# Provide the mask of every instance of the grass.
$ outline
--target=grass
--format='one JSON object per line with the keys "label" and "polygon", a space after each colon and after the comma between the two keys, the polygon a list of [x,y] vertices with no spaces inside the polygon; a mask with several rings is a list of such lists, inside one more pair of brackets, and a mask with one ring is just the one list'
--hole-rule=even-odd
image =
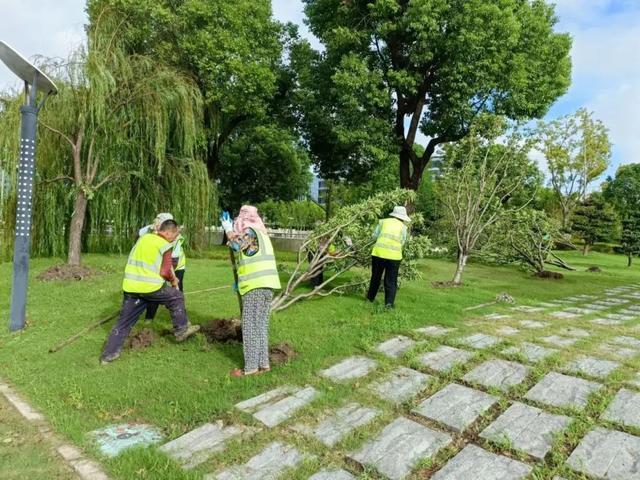
{"label": "grass", "polygon": [[17,480],[27,478],[31,480],[69,480],[77,478],[64,463],[64,462],[55,452],[51,451],[51,447],[38,431],[36,427],[30,424],[16,412],[14,408],[0,395],[0,475],[3,480]]}
{"label": "grass", "polygon": [[[113,322],[100,327],[57,353],[49,354],[47,349],[91,323],[119,309],[121,298],[120,285],[125,256],[86,255],[85,263],[107,273],[80,283],[44,283],[34,280],[37,274],[57,262],[54,258],[32,260],[28,310],[28,328],[20,334],[0,333],[0,374],[47,416],[54,430],[86,450],[90,456],[99,459],[114,478],[142,478],[201,479],[203,474],[245,459],[259,451],[269,440],[285,440],[317,455],[289,477],[304,479],[322,464],[342,465],[342,454],[359,446],[397,415],[408,412],[411,405],[392,407],[372,397],[363,386],[378,374],[354,385],[337,385],[317,377],[316,373],[349,355],[367,353],[382,363],[378,373],[390,370],[397,363],[371,352],[372,346],[396,333],[408,333],[411,329],[434,324],[459,327],[459,332],[486,332],[495,327],[518,324],[482,320],[482,314],[508,309],[499,305],[464,313],[463,308],[491,301],[497,293],[506,291],[522,305],[584,293],[601,292],[608,287],[640,282],[640,268],[627,269],[625,257],[594,252],[584,258],[578,253],[563,252],[562,256],[580,269],[560,281],[537,279],[515,268],[470,264],[462,288],[451,289],[431,288],[431,280],[450,280],[455,266],[448,261],[432,259],[420,263],[424,280],[408,282],[399,290],[396,309],[389,312],[354,295],[303,302],[272,317],[271,342],[289,341],[300,354],[290,365],[275,368],[269,375],[231,380],[227,371],[243,364],[240,345],[207,345],[202,335],[180,345],[163,336],[150,349],[125,352],[119,360],[103,368],[97,360]],[[133,449],[113,459],[102,458],[86,433],[112,423],[143,422],[159,426],[168,438],[174,438],[205,422],[221,419],[255,425],[253,418],[233,410],[232,404],[286,383],[300,386],[311,384],[323,393],[318,401],[300,413],[300,419],[314,419],[322,410],[340,405],[346,398],[382,408],[384,414],[370,427],[349,437],[332,453],[298,433],[286,429],[262,430],[249,441],[232,441],[226,452],[188,473],[154,449]],[[223,250],[216,250],[199,259],[189,259],[185,281],[186,292],[232,284],[232,276]],[[187,307],[192,323],[202,323],[213,318],[237,316],[237,302],[231,288],[187,296]],[[11,264],[0,264],[1,319],[8,319]],[[171,325],[166,311],[162,308],[152,325],[140,323],[135,328],[149,327],[158,333]],[[489,356],[483,352],[467,368],[454,370],[445,380],[457,378]],[[562,359],[590,347],[593,337],[563,351]],[[534,341],[546,331],[523,331],[517,340]],[[620,378],[629,378],[638,364],[626,361]],[[604,327],[595,330],[604,337],[615,335],[616,328]],[[583,270],[592,265],[599,265],[603,273],[588,273]],[[437,344],[431,341],[410,354],[433,348]],[[519,313],[518,318],[548,318],[538,315]],[[544,374],[536,368],[529,382]],[[548,468],[535,478],[547,478]],[[367,472],[364,478],[376,478],[375,472]],[[425,398],[432,390],[427,390],[419,398]],[[589,419],[578,417],[583,425]],[[518,343],[507,339],[506,345]],[[447,458],[453,451],[438,457]],[[281,256],[291,261],[292,255]]]}

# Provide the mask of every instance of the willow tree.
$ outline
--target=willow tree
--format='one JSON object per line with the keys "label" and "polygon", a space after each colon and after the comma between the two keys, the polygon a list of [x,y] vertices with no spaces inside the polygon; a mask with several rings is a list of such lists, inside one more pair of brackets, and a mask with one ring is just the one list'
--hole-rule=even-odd
{"label": "willow tree", "polygon": [[[78,49],[67,61],[47,64],[49,72],[57,79],[60,89],[41,116],[40,145],[42,161],[38,166],[40,195],[35,204],[36,215],[51,216],[45,232],[38,233],[59,238],[64,218],[70,214],[66,235],[68,265],[80,265],[83,234],[89,204],[106,189],[118,192],[119,200],[126,199],[123,209],[138,211],[134,203],[144,199],[144,192],[162,187],[168,194],[170,187],[163,178],[168,166],[172,166],[171,177],[179,180],[182,172],[179,160],[194,158],[200,120],[201,99],[197,86],[186,77],[148,57],[126,54],[118,43],[118,31],[108,14],[90,30],[87,47]],[[18,135],[14,130],[1,129],[0,134],[5,144],[13,141],[3,137]],[[73,205],[70,212],[65,211],[64,199],[60,197],[73,198]],[[140,198],[133,198],[131,192],[136,192]],[[35,236],[34,243],[42,237]]]}

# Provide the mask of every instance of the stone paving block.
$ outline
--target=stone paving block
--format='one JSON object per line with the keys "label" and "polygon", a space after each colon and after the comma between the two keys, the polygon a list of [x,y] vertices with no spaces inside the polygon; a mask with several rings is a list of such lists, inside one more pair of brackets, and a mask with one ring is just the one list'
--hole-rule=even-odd
{"label": "stone paving block", "polygon": [[625,336],[618,336],[611,339],[610,340],[612,343],[625,346],[637,348],[640,348],[640,340],[637,339],[633,337]]}
{"label": "stone paving block", "polygon": [[601,416],[602,419],[611,421],[623,425],[640,428],[640,393],[623,388],[618,392],[609,406]]}
{"label": "stone paving block", "polygon": [[390,358],[396,359],[401,357],[411,348],[417,343],[415,341],[405,336],[397,336],[379,344],[376,348],[377,352],[381,353]]}
{"label": "stone paving block", "polygon": [[615,320],[626,321],[633,320],[634,317],[617,313],[610,313],[612,314],[608,314],[604,315],[605,318]]}
{"label": "stone paving block", "polygon": [[603,379],[620,366],[618,362],[590,357],[586,356],[582,356],[569,363],[567,366],[567,370],[574,373],[581,373],[588,376]]}
{"label": "stone paving block", "polygon": [[492,423],[479,435],[483,438],[499,442],[506,439],[514,449],[524,452],[538,459],[543,459],[552,447],[554,435],[565,429],[570,422],[570,418],[565,416],[550,414],[538,408],[516,402],[510,407]]}
{"label": "stone paving block", "polygon": [[525,342],[520,346],[510,347],[502,352],[506,354],[521,354],[530,362],[535,363],[545,359],[552,355],[559,353],[557,349],[543,347],[532,343]]}
{"label": "stone paving block", "polygon": [[516,328],[508,326],[504,326],[496,330],[496,333],[507,336],[515,335],[521,332],[520,331],[520,330]]}
{"label": "stone paving block", "polygon": [[360,356],[353,356],[355,357],[350,357],[327,369],[321,371],[319,375],[337,382],[346,381],[364,377],[377,367],[377,363],[375,360]]}
{"label": "stone paving block", "polygon": [[550,315],[557,318],[566,319],[579,317],[578,316],[577,314],[566,311],[558,311],[554,312],[551,312]]}
{"label": "stone paving block", "polygon": [[419,363],[433,370],[441,372],[445,372],[450,370],[457,365],[463,364],[473,357],[473,353],[463,350],[443,345],[434,351],[425,353],[418,358]]}
{"label": "stone paving block", "polygon": [[457,340],[463,344],[472,348],[479,349],[483,349],[491,347],[503,341],[497,337],[480,333],[476,333]]}
{"label": "stone paving block", "polygon": [[544,308],[538,307],[528,306],[522,305],[524,306],[520,306],[512,307],[513,310],[520,312],[529,313],[533,313],[540,312],[544,310]]}
{"label": "stone paving block", "polygon": [[204,477],[205,480],[272,480],[276,478],[288,468],[294,468],[305,459],[305,456],[292,446],[277,442],[270,444],[260,453],[249,460],[246,464],[239,466],[235,466],[216,474],[211,474]]}
{"label": "stone paving block", "polygon": [[69,462],[73,468],[82,480],[109,480],[109,478],[98,463],[94,461],[85,458],[81,458]]}
{"label": "stone paving block", "polygon": [[564,310],[566,312],[567,312],[579,315],[587,315],[591,314],[596,313],[596,310],[594,310],[586,308],[575,307],[571,307]]}
{"label": "stone paving block", "polygon": [[563,327],[555,332],[559,335],[563,335],[573,337],[585,338],[591,335],[588,331],[581,328],[571,327]]}
{"label": "stone paving block", "polygon": [[609,480],[640,480],[640,466],[638,465],[640,456],[640,438],[621,432],[601,428],[597,428],[587,434],[566,462],[572,469],[580,473],[586,474],[598,479]]}
{"label": "stone paving block", "polygon": [[509,317],[511,316],[502,314],[496,313],[492,313],[490,314],[484,315],[484,318],[494,320],[506,319],[511,318]]}
{"label": "stone paving block", "polygon": [[159,429],[153,425],[126,423],[127,424],[112,425],[90,432],[89,435],[95,439],[101,452],[107,456],[113,457],[117,455],[122,451],[128,448],[136,446],[148,446],[160,442],[163,437]]}
{"label": "stone paving block", "polygon": [[224,428],[222,421],[214,424],[208,423],[203,425],[167,443],[159,448],[160,451],[166,454],[187,469],[193,468],[202,463],[215,453],[223,451],[227,440],[241,434],[246,429],[241,426],[230,425]]}
{"label": "stone paving block", "polygon": [[236,408],[246,413],[250,413],[253,417],[269,427],[276,426],[292,417],[297,411],[312,402],[318,396],[318,392],[312,387],[308,386],[304,388],[282,387],[240,403],[236,404]]}
{"label": "stone paving block", "polygon": [[380,397],[395,404],[399,404],[411,399],[421,391],[425,389],[434,378],[431,376],[406,367],[400,367],[389,374],[380,380],[371,384],[370,388]]}
{"label": "stone paving block", "polygon": [[549,323],[532,320],[523,320],[518,323],[523,327],[526,328],[535,329],[544,328],[550,325],[549,324]]}
{"label": "stone paving block", "polygon": [[618,320],[602,318],[595,318],[597,319],[590,320],[590,323],[603,326],[617,326],[622,324],[622,321]]}
{"label": "stone paving block", "polygon": [[458,432],[463,431],[497,402],[498,398],[480,391],[456,384],[450,384],[427,399],[415,408],[412,412],[438,422]]}
{"label": "stone paving block", "polygon": [[308,480],[356,480],[355,476],[345,470],[341,469],[336,469],[328,470],[330,469],[325,469],[311,476]]}
{"label": "stone paving block", "polygon": [[618,345],[605,344],[600,345],[599,350],[602,352],[610,354],[617,357],[624,358],[632,358],[640,354],[638,350],[622,347]]}
{"label": "stone paving block", "polygon": [[455,330],[456,329],[437,326],[430,326],[426,327],[422,327],[414,330],[414,332],[430,336],[440,336],[445,335]]}
{"label": "stone paving block", "polygon": [[444,466],[441,470],[431,477],[432,480],[465,480],[469,479],[488,480],[520,480],[525,478],[532,471],[532,467],[526,464],[501,455],[497,455],[486,451],[474,445],[468,445]]}
{"label": "stone paving block", "polygon": [[339,409],[332,413],[325,415],[318,423],[316,427],[300,424],[290,427],[294,430],[314,437],[326,446],[330,448],[334,446],[352,431],[373,421],[381,412],[376,409],[362,406],[356,403],[351,403]]}
{"label": "stone paving block", "polygon": [[598,304],[599,303],[593,303],[585,305],[585,308],[588,309],[596,311],[608,310],[607,309],[611,307],[610,306]]}
{"label": "stone paving block", "polygon": [[521,383],[527,376],[530,371],[530,368],[514,362],[503,360],[493,359],[485,362],[475,368],[464,376],[463,379],[468,382],[474,382],[482,385],[486,387],[494,387],[506,392],[512,387]]}
{"label": "stone paving block", "polygon": [[639,313],[635,310],[628,308],[617,311],[619,312],[617,313],[623,315],[630,317],[633,319],[637,318]]}
{"label": "stone paving block", "polygon": [[578,339],[570,337],[563,337],[556,335],[546,336],[541,338],[540,340],[553,345],[560,347],[566,347],[571,346],[577,343]]}
{"label": "stone paving block", "polygon": [[628,310],[636,312],[640,312],[640,304],[632,304],[627,307]]}
{"label": "stone paving block", "polygon": [[543,307],[544,309],[551,308],[555,308],[561,305],[559,303],[549,302],[541,302],[537,304],[539,307]]}
{"label": "stone paving block", "polygon": [[550,372],[532,388],[528,391],[524,398],[530,400],[537,401],[543,404],[559,407],[585,408],[589,395],[600,389],[602,385],[598,383],[554,372]]}
{"label": "stone paving block", "polygon": [[451,437],[445,433],[433,430],[409,419],[400,417],[385,427],[377,437],[364,445],[361,449],[347,456],[361,465],[375,468],[377,471],[391,480],[400,480],[406,478],[414,467],[421,461],[431,458],[440,450],[452,441]]}

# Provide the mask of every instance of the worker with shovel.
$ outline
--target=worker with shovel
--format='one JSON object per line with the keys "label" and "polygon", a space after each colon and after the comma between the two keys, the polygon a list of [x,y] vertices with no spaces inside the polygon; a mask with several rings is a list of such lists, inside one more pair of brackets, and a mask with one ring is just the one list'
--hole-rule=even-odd
{"label": "worker with shovel", "polygon": [[235,369],[230,374],[236,377],[262,373],[270,371],[268,334],[270,307],[274,289],[281,289],[273,248],[265,226],[255,206],[244,205],[240,210],[239,215],[232,224],[228,211],[223,213],[220,220],[229,240],[228,245],[238,255],[238,279],[237,288],[242,299],[242,327],[244,362],[244,369]]}
{"label": "worker with shovel", "polygon": [[[183,245],[185,240],[182,234],[180,233],[173,243],[171,260],[175,274],[178,279],[178,288],[183,293],[183,288],[184,276],[186,268],[186,257]],[[162,223],[167,220],[174,220],[172,213],[159,213],[155,219],[154,223],[141,228],[138,233],[139,238],[148,233],[153,233],[157,231]],[[149,321],[154,319],[158,309],[159,303],[150,303],[146,310],[145,319]]]}
{"label": "worker with shovel", "polygon": [[[179,235],[179,229],[175,220],[164,220],[155,233],[149,233],[140,237],[131,251],[125,269],[123,284],[124,298],[119,320],[111,332],[101,358],[101,364],[107,364],[118,358],[126,338],[140,316],[151,303],[165,305],[169,310],[173,324],[175,337],[178,342],[183,341],[194,334],[200,329],[200,325],[190,326],[184,304],[184,296],[178,287],[178,280],[173,271],[171,260],[171,254],[173,243]],[[165,281],[172,285],[166,285]]]}

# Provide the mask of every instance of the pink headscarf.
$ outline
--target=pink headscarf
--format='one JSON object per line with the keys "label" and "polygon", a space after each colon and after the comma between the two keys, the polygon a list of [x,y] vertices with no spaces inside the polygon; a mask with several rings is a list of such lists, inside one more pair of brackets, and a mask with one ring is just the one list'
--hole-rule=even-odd
{"label": "pink headscarf", "polygon": [[267,230],[255,206],[245,205],[241,207],[238,217],[234,221],[234,233],[241,235],[247,227],[267,234]]}

